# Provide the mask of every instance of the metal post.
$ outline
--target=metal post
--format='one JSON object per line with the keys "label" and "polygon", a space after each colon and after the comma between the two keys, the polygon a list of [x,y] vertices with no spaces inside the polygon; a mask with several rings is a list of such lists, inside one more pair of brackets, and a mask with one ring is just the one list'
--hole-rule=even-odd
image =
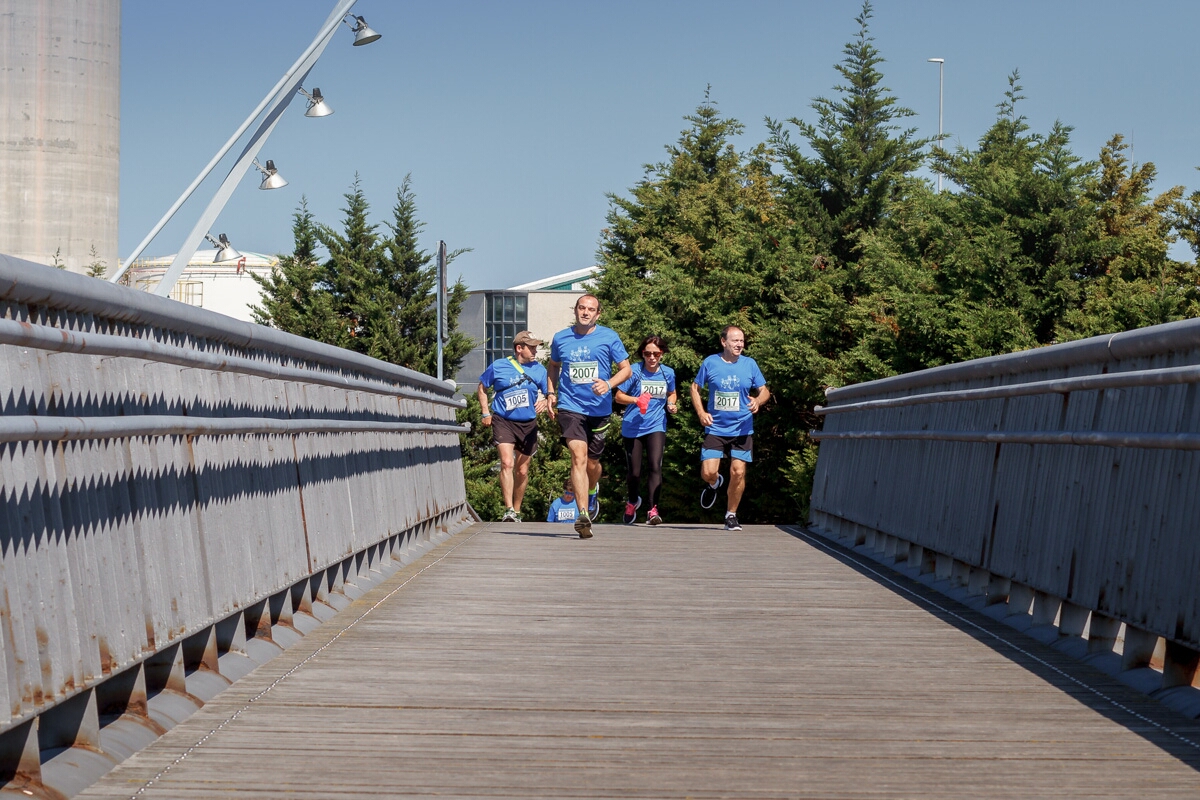
{"label": "metal post", "polygon": [[[943,134],[943,107],[944,85],[944,60],[939,61],[939,127],[938,131],[939,141],[939,147]],[[938,179],[938,192],[942,192],[942,176],[939,172]]]}
{"label": "metal post", "polygon": [[443,348],[447,339],[446,332],[448,328],[447,320],[446,295],[446,242],[439,240],[437,252],[437,281],[436,285],[437,323],[437,377],[439,381],[444,380],[444,357]]}

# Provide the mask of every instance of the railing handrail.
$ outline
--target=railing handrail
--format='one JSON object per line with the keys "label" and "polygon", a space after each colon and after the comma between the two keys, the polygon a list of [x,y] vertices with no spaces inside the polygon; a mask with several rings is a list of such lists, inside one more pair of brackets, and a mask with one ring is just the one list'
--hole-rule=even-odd
{"label": "railing handrail", "polygon": [[316,384],[389,396],[407,397],[457,407],[462,404],[454,398],[430,395],[429,391],[378,380],[358,378],[336,373],[327,373],[244,357],[213,353],[170,345],[151,340],[105,334],[72,331],[8,319],[0,319],[0,344],[34,348],[48,351],[89,355],[133,358],[191,368]]}
{"label": "railing handrail", "polygon": [[212,340],[240,348],[257,350],[338,369],[350,370],[412,385],[448,397],[454,396],[455,388],[445,382],[411,369],[389,364],[358,353],[263,326],[241,321],[218,313],[108,282],[0,254],[0,300],[40,305],[134,324],[151,326]]}
{"label": "railing handrail", "polygon": [[1200,348],[1200,319],[1191,319],[1029,350],[973,360],[870,381],[827,391],[828,403],[844,402],[864,397],[911,390],[935,385],[984,379],[1089,364],[1098,364],[1140,357]]}
{"label": "railing handrail", "polygon": [[1184,366],[1159,369],[1124,371],[1099,375],[1091,375],[980,388],[935,392],[851,403],[835,406],[814,406],[814,413],[819,416],[871,409],[1002,398],[1082,391],[1153,386],[1163,386],[1200,382],[1200,366]]}

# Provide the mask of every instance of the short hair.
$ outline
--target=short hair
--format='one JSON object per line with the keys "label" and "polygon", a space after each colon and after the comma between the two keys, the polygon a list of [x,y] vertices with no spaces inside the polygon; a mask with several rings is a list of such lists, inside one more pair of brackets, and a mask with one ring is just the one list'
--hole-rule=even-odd
{"label": "short hair", "polygon": [[665,341],[662,337],[655,335],[651,335],[643,339],[636,351],[637,358],[644,358],[644,350],[646,346],[652,344],[658,347],[663,354],[667,353],[669,349]]}
{"label": "short hair", "polygon": [[730,324],[725,326],[721,333],[720,337],[722,340],[727,339],[730,331],[735,329],[741,331],[745,335],[744,329],[739,326],[735,324]]}
{"label": "short hair", "polygon": [[596,295],[589,293],[585,293],[577,298],[572,308],[573,310],[578,307],[579,303],[586,298],[591,298],[595,300],[597,305],[597,312],[601,311],[601,302]]}

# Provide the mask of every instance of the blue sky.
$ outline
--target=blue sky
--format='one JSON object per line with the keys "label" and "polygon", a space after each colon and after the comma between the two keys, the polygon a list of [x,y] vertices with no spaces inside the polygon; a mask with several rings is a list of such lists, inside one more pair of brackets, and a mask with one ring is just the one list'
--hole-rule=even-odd
{"label": "blue sky", "polygon": [[[336,226],[356,171],[379,223],[389,218],[398,185],[411,172],[429,250],[442,238],[452,247],[472,247],[454,266],[471,288],[500,288],[593,264],[611,193],[624,194],[677,137],[708,86],[721,111],[745,123],[742,148],[765,139],[764,117],[813,119],[811,98],[831,93],[843,44],[854,35],[859,2],[609,0],[605,3],[455,0],[430,3],[360,0],[355,7],[384,38],[368,47],[352,48],[348,28],[332,42],[311,76],[337,112],[328,119],[307,119],[295,101],[263,150],[291,183],[281,191],[258,191],[256,174],[246,176],[212,231],[225,232],[239,249],[271,253],[291,250],[291,215],[303,194],[319,220]],[[945,57],[945,131],[970,145],[992,124],[1010,72],[1019,67],[1026,99],[1019,107],[1035,131],[1046,131],[1056,118],[1074,127],[1074,152],[1090,160],[1116,131],[1133,140],[1135,160],[1158,165],[1160,190],[1175,184],[1200,189],[1200,106],[1195,101],[1194,31],[1200,28],[1200,4],[1172,2],[946,2],[878,0],[871,29],[885,62],[885,84],[917,115],[910,120],[923,136],[937,133],[937,67],[926,58]],[[313,38],[334,0],[210,0],[205,3],[123,0],[120,255],[129,253]],[[147,256],[174,253],[229,167],[224,163],[147,249]]]}

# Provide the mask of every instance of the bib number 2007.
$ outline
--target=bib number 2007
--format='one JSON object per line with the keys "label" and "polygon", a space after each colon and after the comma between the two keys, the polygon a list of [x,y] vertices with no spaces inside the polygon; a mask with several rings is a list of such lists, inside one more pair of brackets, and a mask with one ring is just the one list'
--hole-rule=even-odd
{"label": "bib number 2007", "polygon": [[587,362],[573,362],[569,364],[569,375],[570,381],[574,384],[590,384],[598,378],[598,362],[594,361]]}

